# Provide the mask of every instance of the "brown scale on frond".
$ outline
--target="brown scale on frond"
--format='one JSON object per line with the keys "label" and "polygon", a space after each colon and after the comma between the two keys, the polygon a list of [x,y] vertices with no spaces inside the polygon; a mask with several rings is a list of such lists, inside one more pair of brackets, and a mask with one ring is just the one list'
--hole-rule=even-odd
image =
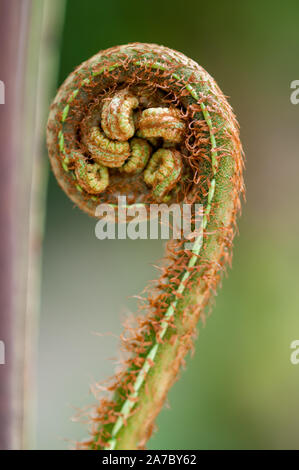
{"label": "brown scale on frond", "polygon": [[[229,104],[215,82],[204,69],[184,55],[161,46],[137,43],[113,48],[100,52],[77,68],[61,87],[51,109],[48,127],[48,145],[52,166],[59,183],[72,200],[83,210],[94,217],[96,208],[101,202],[116,204],[118,195],[126,195],[128,204],[143,203],[147,207],[159,199],[155,193],[155,184],[147,184],[144,178],[147,166],[160,148],[168,148],[179,154],[182,170],[174,187],[170,185],[165,203],[170,204],[176,202],[203,205],[206,215],[206,226],[203,233],[203,245],[197,253],[185,247],[185,239],[169,242],[159,278],[144,291],[146,296],[139,313],[146,312],[135,319],[135,326],[127,326],[121,340],[125,357],[122,362],[122,368],[107,385],[107,397],[100,399],[90,420],[91,440],[78,444],[78,448],[143,448],[153,429],[154,421],[178,372],[187,352],[192,346],[197,322],[218,285],[226,265],[230,264],[232,243],[236,228],[236,217],[240,208],[240,196],[244,191],[242,174],[243,162],[237,122]],[[81,159],[89,165],[106,164],[109,172],[109,184],[103,192],[92,196],[73,179],[78,164],[73,158],[73,151],[81,152]],[[90,145],[88,121],[94,110],[98,110],[99,115],[93,128],[96,135],[103,133],[112,143],[104,141],[107,148],[100,149],[104,156]],[[144,147],[148,152],[141,163],[133,160],[128,168],[137,168],[135,173],[120,170],[131,160],[133,147],[131,143],[138,133],[147,143]],[[134,396],[136,379],[147,362],[152,372]],[[174,313],[167,320],[167,334],[163,333],[163,323],[167,310],[176,301]],[[122,415],[122,406],[127,400],[133,404],[127,415]],[[159,352],[154,360],[146,357],[156,344]],[[163,369],[163,377],[155,374],[156,360]],[[115,427],[121,417],[123,421],[115,434]],[[122,144],[128,153],[117,152]],[[210,193],[212,185],[216,192]],[[172,140],[169,147],[169,135]]]}

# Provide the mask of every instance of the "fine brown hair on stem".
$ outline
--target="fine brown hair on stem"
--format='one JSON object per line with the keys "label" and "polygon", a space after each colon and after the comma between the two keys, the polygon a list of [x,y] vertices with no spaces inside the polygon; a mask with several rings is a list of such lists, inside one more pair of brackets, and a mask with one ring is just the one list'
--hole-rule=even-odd
{"label": "fine brown hair on stem", "polygon": [[192,248],[186,248],[186,239],[169,242],[161,275],[148,290],[147,298],[142,308],[146,313],[136,318],[137,327],[126,327],[121,339],[127,355],[121,369],[109,383],[90,417],[90,438],[77,446],[84,449],[139,449],[144,447],[153,430],[154,421],[193,341],[198,320],[218,284],[226,265],[230,263],[232,243],[236,227],[236,217],[240,207],[240,195],[243,191],[243,161],[237,121],[228,102],[215,82],[203,68],[182,54],[162,46],[137,43],[116,47],[100,52],[77,68],[62,85],[51,107],[48,125],[48,148],[53,170],[61,187],[78,206],[90,215],[95,216],[97,207],[102,201],[115,206],[118,195],[126,195],[129,207],[137,203],[149,209],[151,203],[162,202],[169,205],[174,202],[191,204],[194,225],[198,214],[197,203],[203,206],[202,235],[197,235]]}

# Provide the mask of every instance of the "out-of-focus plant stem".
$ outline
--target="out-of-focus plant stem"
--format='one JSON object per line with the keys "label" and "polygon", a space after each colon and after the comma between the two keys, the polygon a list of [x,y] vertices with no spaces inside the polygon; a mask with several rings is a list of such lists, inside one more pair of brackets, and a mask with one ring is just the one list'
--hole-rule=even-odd
{"label": "out-of-focus plant stem", "polygon": [[0,449],[16,449],[34,447],[34,410],[36,401],[35,384],[37,323],[38,317],[41,246],[42,239],[47,175],[47,161],[43,153],[45,120],[56,77],[58,59],[57,41],[61,27],[65,1],[57,0],[0,0],[0,52],[1,74],[0,79],[5,83],[5,105],[0,105],[0,227],[1,234],[0,255],[1,276],[0,281],[0,340],[4,341],[6,353],[6,364],[0,366]]}

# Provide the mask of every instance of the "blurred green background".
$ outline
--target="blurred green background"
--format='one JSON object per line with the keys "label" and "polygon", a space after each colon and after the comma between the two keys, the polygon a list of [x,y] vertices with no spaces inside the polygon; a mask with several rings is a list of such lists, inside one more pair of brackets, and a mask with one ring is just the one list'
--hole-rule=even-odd
{"label": "blurred green background", "polygon": [[[194,357],[188,357],[186,369],[169,394],[168,401],[157,421],[158,432],[153,435],[147,446],[152,449],[224,449],[299,448],[299,367],[290,363],[290,342],[299,338],[298,242],[299,238],[298,206],[299,142],[298,123],[299,107],[290,103],[290,82],[299,78],[298,56],[299,36],[298,23],[299,5],[297,1],[212,1],[154,0],[150,2],[127,1],[68,0],[61,50],[59,85],[76,66],[101,49],[134,41],[158,43],[181,51],[206,68],[229,98],[239,120],[246,159],[247,200],[240,223],[240,234],[235,240],[233,267],[224,281],[206,325],[200,324]],[[163,254],[163,241],[97,240],[94,233],[95,221],[73,207],[50,174],[43,266],[42,303],[39,345],[38,449],[68,448],[69,442],[86,436],[86,426],[69,420],[79,408],[93,402],[88,385],[112,375],[123,320],[129,312],[137,310],[131,295],[140,293],[147,282],[155,276],[153,265]]]}

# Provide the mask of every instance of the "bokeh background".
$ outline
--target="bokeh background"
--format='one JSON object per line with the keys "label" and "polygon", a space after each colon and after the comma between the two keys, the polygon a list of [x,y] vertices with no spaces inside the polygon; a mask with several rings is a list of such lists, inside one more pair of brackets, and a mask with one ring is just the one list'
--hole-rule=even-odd
{"label": "bokeh background", "polygon": [[[299,5],[297,1],[229,1],[175,0],[142,2],[138,0],[105,2],[96,0],[67,0],[58,85],[80,63],[101,49],[134,41],[159,43],[181,51],[201,64],[216,80],[231,102],[240,123],[242,140],[246,156],[246,173],[247,199],[240,222],[240,233],[235,242],[233,266],[216,299],[212,314],[199,327],[194,356],[188,357],[186,368],[169,394],[168,401],[157,421],[158,430],[149,441],[149,449],[258,449],[299,448],[299,367],[290,363],[290,343],[299,337],[298,241],[299,107],[290,102],[290,82],[299,78],[298,56],[299,36],[298,23]],[[69,442],[86,436],[86,426],[70,421],[78,409],[94,401],[88,387],[95,381],[101,381],[112,374],[118,354],[118,337],[127,314],[136,310],[136,304],[132,296],[141,292],[147,282],[155,276],[153,265],[163,254],[163,241],[97,240],[95,236],[95,221],[73,207],[50,174],[43,262],[42,297],[39,344],[37,447],[41,449],[65,449]]]}

